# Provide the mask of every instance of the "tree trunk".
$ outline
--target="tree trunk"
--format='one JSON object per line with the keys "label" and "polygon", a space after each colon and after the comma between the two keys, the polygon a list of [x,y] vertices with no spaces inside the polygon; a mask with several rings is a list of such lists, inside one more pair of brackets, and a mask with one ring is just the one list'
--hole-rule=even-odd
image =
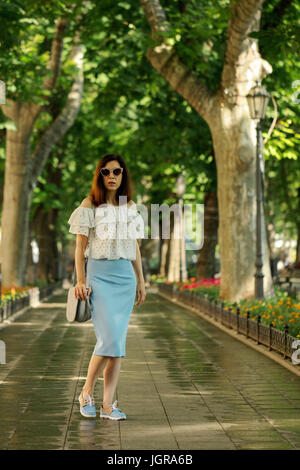
{"label": "tree trunk", "polygon": [[169,240],[167,239],[160,239],[160,264],[158,276],[161,277],[166,277],[167,269],[166,271],[167,263],[167,256],[169,245]]}
{"label": "tree trunk", "polygon": [[28,104],[13,103],[13,112],[17,126],[17,130],[7,130],[6,145],[6,154],[5,177],[2,217],[2,238],[1,242],[2,260],[2,284],[4,288],[9,288],[13,285],[20,286],[24,284],[27,254],[28,222],[32,196],[30,154],[29,145],[32,128],[36,115],[33,108]]}
{"label": "tree trunk", "polygon": [[[220,299],[231,299],[231,301],[238,301],[242,299],[254,298],[255,289],[256,233],[256,188],[255,127],[249,116],[243,116],[243,110],[239,107],[229,108],[216,105],[214,123],[210,126],[213,138],[214,150],[217,163],[219,222],[218,236],[220,249],[221,269],[221,286]],[[264,285],[265,295],[273,295],[272,282],[263,210],[262,207],[262,241]],[[253,142],[249,141],[250,135]]]}
{"label": "tree trunk", "polygon": [[204,202],[204,242],[202,247],[199,251],[197,263],[197,281],[207,278],[214,278],[215,270],[215,251],[218,239],[217,240],[218,228],[218,211],[217,194],[214,192],[206,192]]}
{"label": "tree trunk", "polygon": [[27,286],[32,285],[34,285],[36,281],[36,267],[34,261],[33,263],[32,248],[32,244],[31,246],[32,238],[32,234],[31,223],[29,223],[28,235],[27,242],[27,251],[26,272],[26,281]]}
{"label": "tree trunk", "polygon": [[[169,255],[169,259],[167,277],[168,282],[176,282],[180,281],[180,243],[181,241],[179,237],[180,231],[179,221],[179,217],[175,216],[173,212],[171,212],[170,220],[171,226],[170,232]],[[175,234],[177,234],[176,237],[178,238],[174,238]]]}
{"label": "tree trunk", "polygon": [[298,226],[297,242],[296,251],[296,258],[295,262],[297,267],[300,268],[300,226]]}
{"label": "tree trunk", "polygon": [[[50,279],[55,280],[59,280],[59,255],[58,251],[56,229],[58,213],[58,209],[54,208],[46,211],[43,206],[39,206],[35,215],[35,226],[36,238],[38,242],[39,250],[38,277],[47,280],[48,283]],[[61,163],[63,159],[63,152],[59,151],[55,156],[59,159],[59,163],[55,168],[50,160],[45,168],[45,172],[47,176],[47,182],[57,187],[61,187],[62,177]],[[43,184],[39,182],[39,186],[43,192]]]}
{"label": "tree trunk", "polygon": [[143,267],[143,271],[144,277],[146,282],[149,283],[151,282],[151,270],[150,265],[153,258],[154,253],[153,251],[156,245],[154,240],[150,239],[146,239],[142,240],[142,243],[140,247]]}
{"label": "tree trunk", "polygon": [[[300,268],[300,226],[299,221],[296,225],[297,229],[297,237],[296,254],[296,258],[295,260],[296,266]],[[298,216],[299,218],[300,208],[300,188],[298,188],[298,208],[299,208],[298,212]]]}

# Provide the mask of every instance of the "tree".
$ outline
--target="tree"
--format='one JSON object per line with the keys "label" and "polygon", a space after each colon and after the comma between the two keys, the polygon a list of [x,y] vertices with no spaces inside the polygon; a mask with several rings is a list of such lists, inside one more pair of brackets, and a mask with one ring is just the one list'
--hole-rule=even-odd
{"label": "tree", "polygon": [[[89,33],[94,23],[95,34],[91,34],[83,40],[86,47],[85,60],[85,95],[79,116],[73,128],[72,136],[74,150],[68,153],[76,162],[76,174],[81,154],[88,152],[90,161],[94,161],[97,155],[107,153],[109,149],[124,156],[130,168],[137,193],[143,196],[142,202],[146,204],[161,204],[166,201],[169,205],[179,202],[174,189],[178,175],[185,168],[189,176],[187,189],[184,202],[203,203],[205,192],[216,191],[216,172],[211,139],[208,126],[186,101],[174,93],[170,86],[151,66],[144,56],[142,40],[145,34],[132,23],[143,20],[139,11],[130,9],[127,2],[117,2],[112,6],[110,2],[101,2],[96,10],[91,10],[86,21],[89,25]],[[215,242],[207,252],[199,250],[199,278],[214,275],[215,246],[217,235],[215,224],[205,224],[205,230],[208,226],[214,231],[208,235]],[[173,249],[165,268],[169,279],[179,280],[180,271],[178,261],[173,262],[172,257],[178,258],[178,246]],[[154,240],[143,240],[142,252],[155,245]],[[72,190],[70,203],[73,207],[79,196]],[[82,198],[87,188],[83,181],[80,186]],[[70,181],[73,182],[77,175],[71,174]],[[207,255],[212,258],[207,262]],[[206,263],[200,261],[205,258]],[[212,212],[207,210],[206,215]]]}
{"label": "tree", "polygon": [[[247,102],[245,97],[256,80],[261,80],[273,71],[271,65],[260,56],[257,39],[248,37],[250,33],[259,30],[263,0],[241,0],[231,2],[223,64],[219,84],[215,90],[211,90],[204,81],[197,76],[178,53],[176,45],[176,37],[164,9],[158,0],[139,0],[151,29],[153,42],[147,51],[148,59],[156,70],[160,72],[176,91],[192,105],[207,123],[211,131],[217,168],[218,188],[219,227],[218,232],[221,262],[221,287],[220,298],[226,298],[234,301],[254,297],[255,249],[256,236],[255,231],[255,147],[256,143],[254,122],[250,118]],[[268,295],[273,293],[265,227],[262,223],[264,288]],[[205,42],[207,47],[213,48],[207,37]],[[208,8],[214,8],[210,2]],[[181,16],[186,12],[184,7]]]}
{"label": "tree", "polygon": [[[33,190],[42,171],[52,147],[57,144],[73,123],[80,107],[83,85],[82,62],[83,55],[78,31],[74,29],[72,46],[69,55],[69,67],[73,62],[73,68],[71,78],[73,82],[63,98],[61,105],[54,114],[50,112],[57,97],[56,86],[61,73],[62,57],[64,42],[64,37],[74,12],[66,7],[64,12],[56,20],[54,34],[51,25],[51,20],[45,16],[37,23],[31,18],[32,25],[25,32],[31,36],[22,40],[23,51],[14,51],[15,58],[20,66],[25,63],[24,70],[28,73],[22,76],[18,70],[12,72],[13,76],[8,88],[8,98],[5,104],[1,106],[4,115],[15,123],[15,129],[8,128],[6,134],[6,158],[4,192],[2,218],[2,286],[19,285],[24,285],[27,256],[28,222]],[[30,94],[30,88],[36,86],[35,79],[41,86],[36,88],[36,95]],[[38,129],[34,128],[40,115],[43,124]],[[31,149],[31,141],[35,137],[35,149]],[[81,20],[76,11],[76,21]],[[50,43],[51,50],[50,55],[47,47]],[[31,53],[31,57],[26,50],[27,46]],[[30,48],[27,41],[31,41],[31,50]],[[42,35],[43,27],[46,34]],[[43,73],[46,67],[47,73]],[[30,96],[31,100],[25,100]]]}

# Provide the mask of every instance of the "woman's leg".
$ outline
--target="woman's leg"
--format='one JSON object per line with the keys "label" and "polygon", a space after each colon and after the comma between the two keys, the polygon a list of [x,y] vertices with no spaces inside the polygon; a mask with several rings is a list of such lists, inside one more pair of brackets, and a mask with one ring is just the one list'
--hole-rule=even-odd
{"label": "woman's leg", "polygon": [[107,362],[110,358],[107,356],[99,356],[92,354],[89,365],[88,370],[86,381],[83,388],[83,392],[87,392],[90,396],[93,396],[94,392],[94,388],[97,380],[98,378],[102,373],[107,363]]}
{"label": "woman's leg", "polygon": [[105,367],[103,375],[104,377],[104,386],[103,403],[103,407],[105,410],[112,404],[119,376],[121,366],[121,362],[122,358],[120,357],[110,357]]}

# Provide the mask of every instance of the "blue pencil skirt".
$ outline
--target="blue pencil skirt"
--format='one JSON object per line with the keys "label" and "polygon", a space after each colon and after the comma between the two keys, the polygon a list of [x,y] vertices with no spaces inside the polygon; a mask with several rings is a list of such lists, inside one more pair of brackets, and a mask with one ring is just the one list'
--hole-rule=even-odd
{"label": "blue pencil skirt", "polygon": [[87,265],[87,285],[92,287],[90,298],[92,320],[97,340],[93,353],[94,355],[116,357],[125,357],[126,353],[125,347],[130,316],[133,308],[136,295],[136,276],[131,261],[125,258],[113,259],[102,258],[100,259],[89,258]]}

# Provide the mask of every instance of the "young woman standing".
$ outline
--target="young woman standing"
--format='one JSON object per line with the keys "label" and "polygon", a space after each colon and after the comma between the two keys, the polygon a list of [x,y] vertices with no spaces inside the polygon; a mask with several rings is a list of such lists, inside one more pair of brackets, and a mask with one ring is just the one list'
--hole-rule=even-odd
{"label": "young woman standing", "polygon": [[[75,263],[77,278],[75,293],[76,298],[85,299],[90,296],[92,319],[97,340],[88,368],[87,378],[79,397],[81,415],[88,417],[96,417],[96,411],[94,397],[94,387],[99,376],[103,373],[104,381],[103,403],[100,409],[100,417],[117,420],[126,419],[126,414],[118,408],[118,402],[113,400],[119,376],[122,357],[125,357],[125,348],[129,321],[136,295],[138,296],[137,306],[144,302],[146,295],[140,251],[136,238],[144,238],[144,224],[141,215],[137,212],[136,205],[132,200],[132,191],[129,172],[125,162],[120,155],[110,154],[102,158],[96,168],[90,193],[74,211],[69,218],[70,232],[76,235]],[[89,252],[89,238],[92,230],[91,254],[85,273],[85,260]]]}

